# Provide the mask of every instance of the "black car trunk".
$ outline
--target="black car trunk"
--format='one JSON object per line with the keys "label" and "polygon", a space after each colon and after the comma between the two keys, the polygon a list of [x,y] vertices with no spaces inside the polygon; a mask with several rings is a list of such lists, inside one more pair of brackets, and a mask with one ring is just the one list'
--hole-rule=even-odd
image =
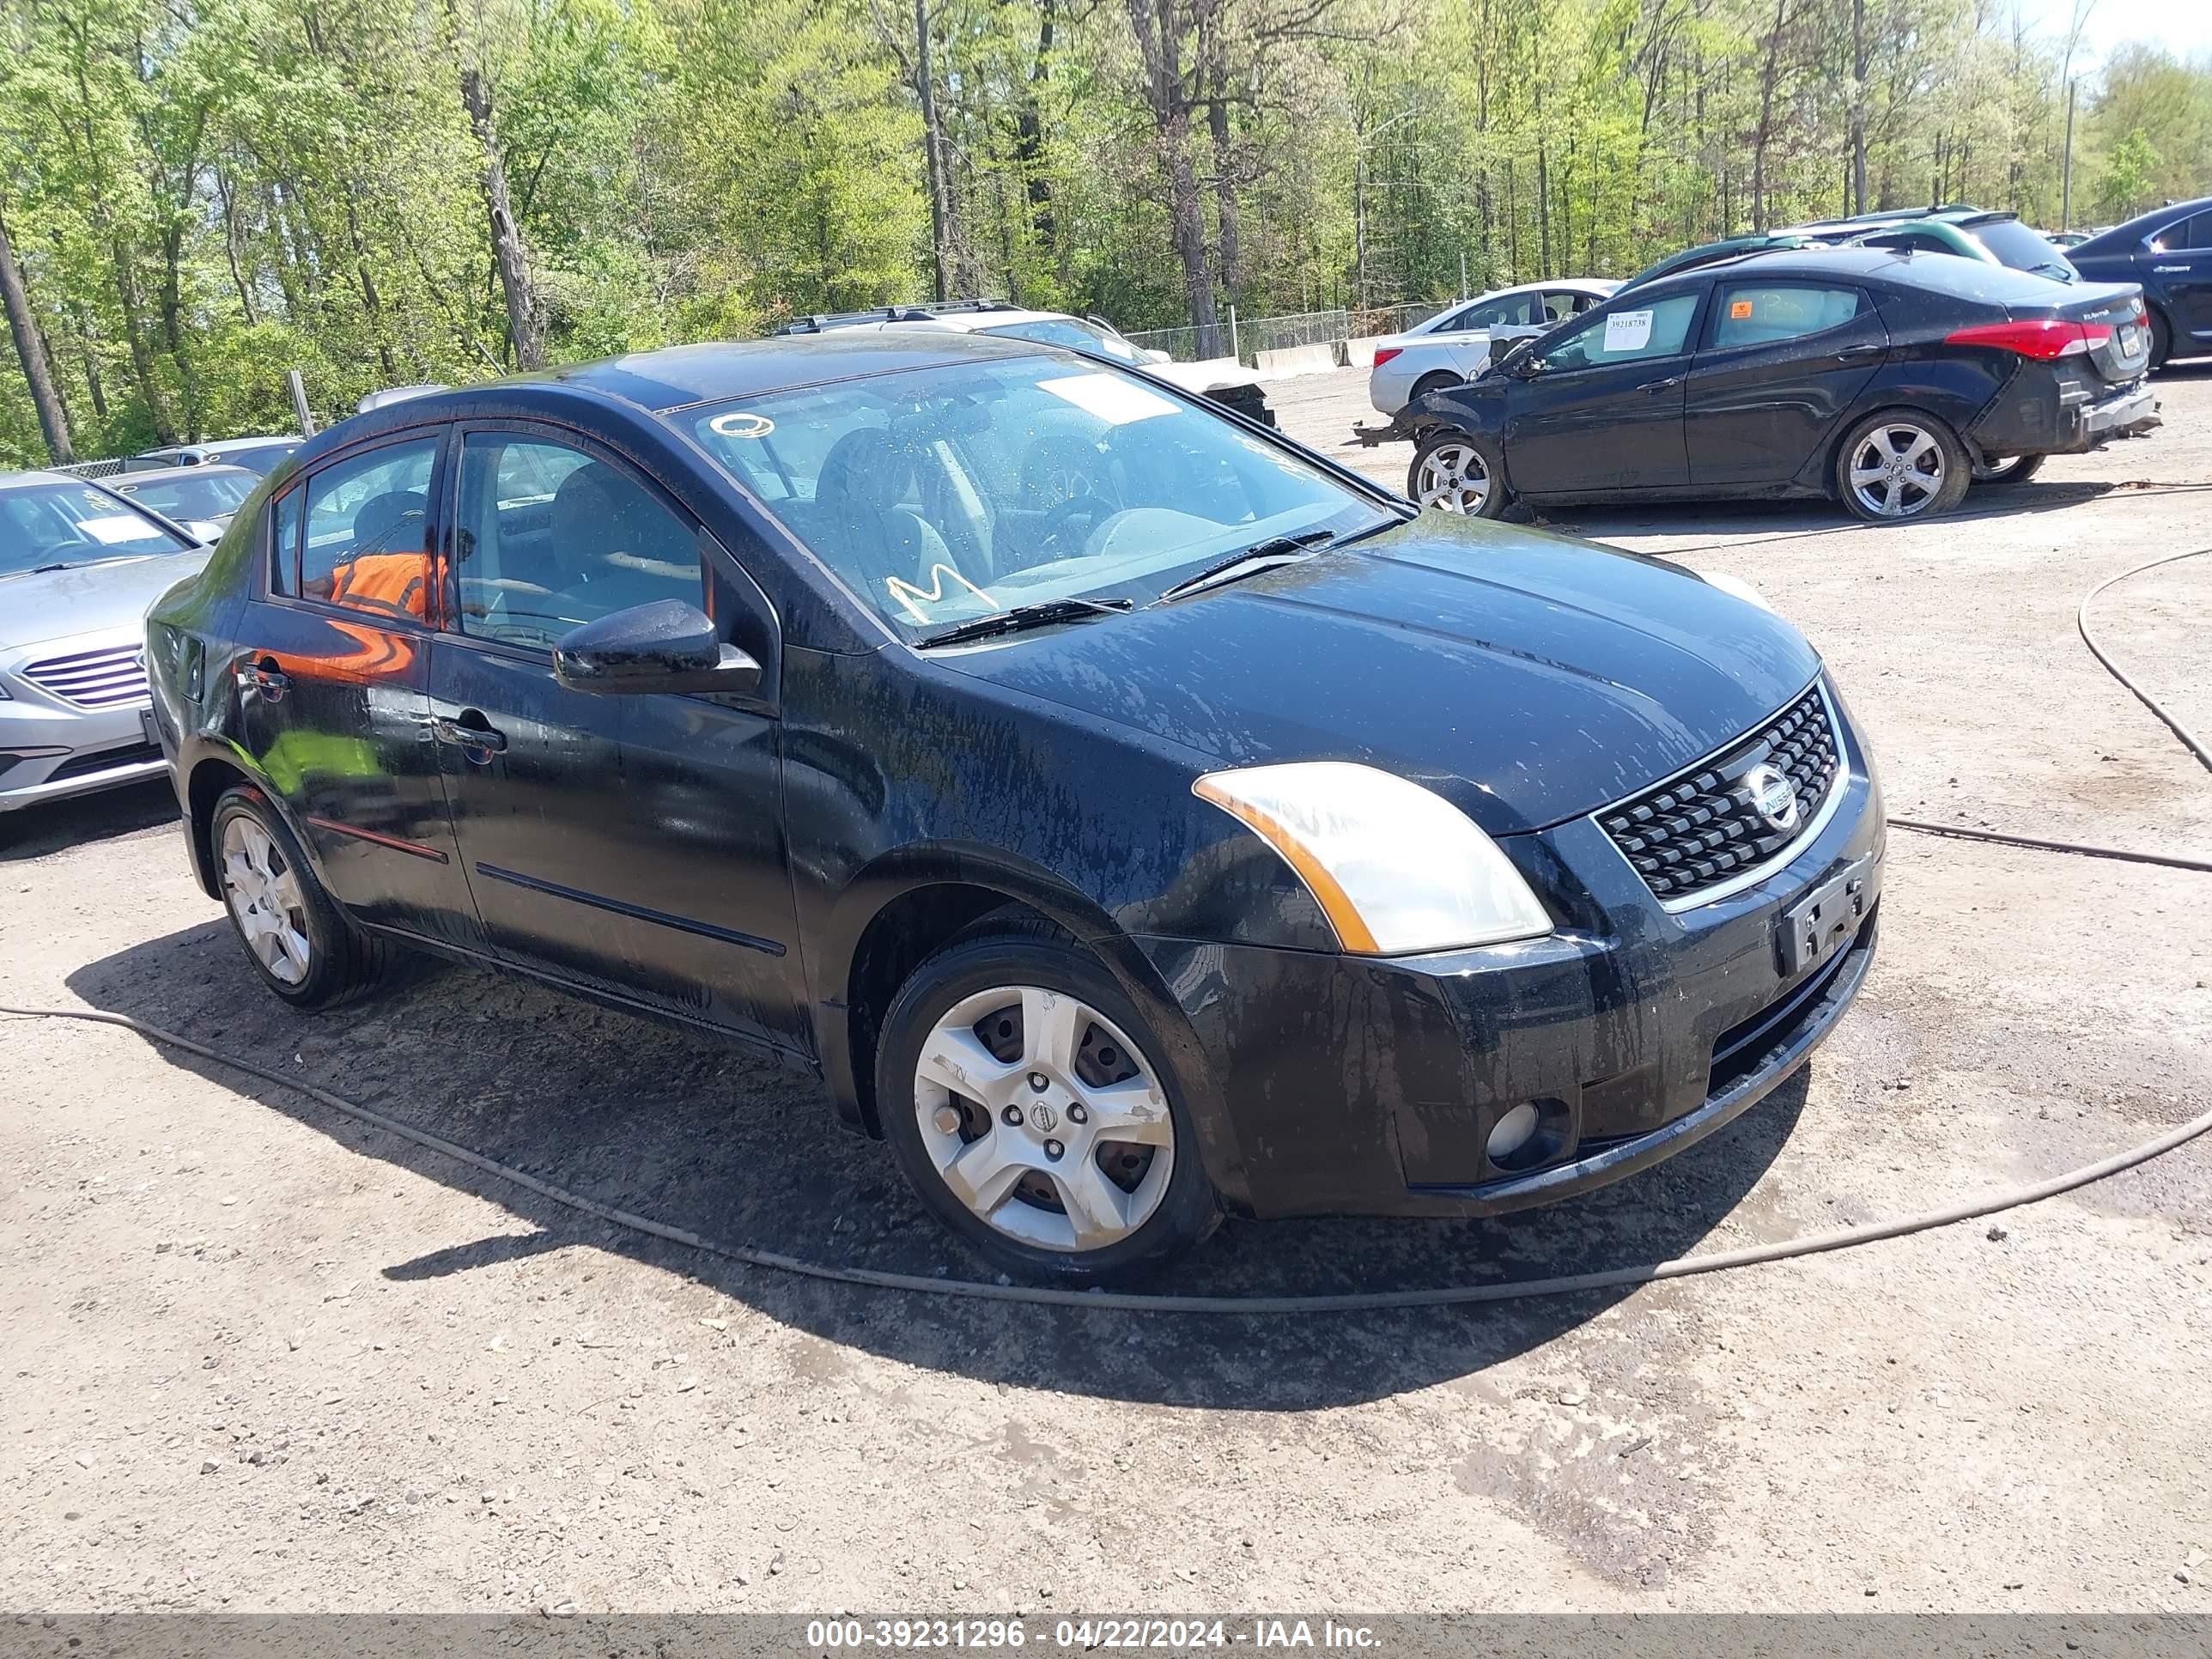
{"label": "black car trunk", "polygon": [[2084,324],[2091,330],[2093,343],[2086,356],[2076,353],[2063,360],[2066,363],[2084,365],[2090,372],[2091,391],[2101,392],[2096,380],[2109,386],[2124,385],[2141,378],[2148,368],[2149,337],[2139,287],[2134,284],[2087,285],[2065,291],[2046,314]]}

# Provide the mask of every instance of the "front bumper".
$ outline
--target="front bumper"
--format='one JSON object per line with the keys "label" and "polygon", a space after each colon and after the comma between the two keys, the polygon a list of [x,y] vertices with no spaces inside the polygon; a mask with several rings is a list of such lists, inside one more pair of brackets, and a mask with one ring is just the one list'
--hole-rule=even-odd
{"label": "front bumper", "polygon": [[8,698],[0,699],[0,811],[126,785],[164,774],[165,761],[143,717],[149,705],[144,702],[93,708],[73,706],[10,677]]}
{"label": "front bumper", "polygon": [[[1261,1216],[1332,1213],[1459,1216],[1498,1214],[1596,1188],[1662,1160],[1719,1129],[1780,1087],[1833,1028],[1863,984],[1874,954],[1885,836],[1881,793],[1853,734],[1846,732],[1850,764],[1838,809],[1778,871],[1737,894],[1669,915],[1591,818],[1502,842],[1561,914],[1561,930],[1542,941],[1386,961],[1156,939],[1139,941],[1188,1019],[1212,1074],[1192,1091],[1224,1111],[1237,1167],[1210,1170],[1231,1204]],[[1804,968],[1784,969],[1784,916],[1809,892],[1854,869],[1868,875],[1867,911],[1832,951]],[[1523,1103],[1535,1105],[1545,1128],[1528,1160],[1498,1168],[1486,1152],[1492,1127]]]}

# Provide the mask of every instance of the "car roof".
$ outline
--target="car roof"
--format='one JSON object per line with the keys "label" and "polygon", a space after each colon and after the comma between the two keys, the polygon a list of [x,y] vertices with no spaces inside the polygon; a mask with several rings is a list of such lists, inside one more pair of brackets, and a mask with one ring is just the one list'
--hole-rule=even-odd
{"label": "car roof", "polygon": [[48,470],[33,469],[0,473],[0,492],[31,488],[83,483],[88,481],[72,475]]}
{"label": "car roof", "polygon": [[2118,224],[2097,232],[2069,252],[2080,252],[2091,257],[2134,246],[2153,233],[2212,207],[2212,196],[2168,204],[2136,216]]}
{"label": "car roof", "polygon": [[1844,246],[1832,247],[1754,248],[1656,277],[1639,285],[1639,289],[1662,288],[1747,270],[1755,270],[1761,275],[1823,276],[1859,280],[1909,263],[1911,256],[1891,249]]}
{"label": "car roof", "polygon": [[196,479],[211,477],[240,477],[258,481],[260,475],[247,468],[220,464],[204,464],[198,465],[143,469],[114,476],[112,487],[126,493],[147,483],[178,479]]}

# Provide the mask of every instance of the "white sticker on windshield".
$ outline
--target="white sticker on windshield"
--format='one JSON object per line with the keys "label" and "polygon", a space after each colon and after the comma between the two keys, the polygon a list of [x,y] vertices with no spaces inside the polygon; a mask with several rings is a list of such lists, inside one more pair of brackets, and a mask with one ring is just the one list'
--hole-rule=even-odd
{"label": "white sticker on windshield", "polygon": [[1649,309],[1613,313],[1607,318],[1605,331],[1604,349],[1608,354],[1634,352],[1645,349],[1650,343],[1654,312]]}
{"label": "white sticker on windshield", "polygon": [[1115,426],[1177,412],[1176,403],[1143,386],[1109,374],[1087,374],[1040,381],[1040,388]]}
{"label": "white sticker on windshield", "polygon": [[148,522],[131,514],[112,514],[79,520],[78,530],[104,544],[118,544],[146,538],[151,532]]}

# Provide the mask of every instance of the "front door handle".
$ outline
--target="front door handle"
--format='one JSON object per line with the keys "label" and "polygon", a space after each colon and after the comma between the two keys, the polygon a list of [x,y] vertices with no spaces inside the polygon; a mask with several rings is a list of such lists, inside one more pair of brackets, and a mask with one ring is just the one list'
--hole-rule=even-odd
{"label": "front door handle", "polygon": [[1685,376],[1679,374],[1644,384],[1641,389],[1645,394],[1652,394],[1681,386],[1684,383]]}
{"label": "front door handle", "polygon": [[461,748],[469,759],[487,765],[492,754],[505,751],[507,739],[503,732],[491,726],[479,710],[465,710],[459,718],[436,717],[431,726],[437,740]]}

